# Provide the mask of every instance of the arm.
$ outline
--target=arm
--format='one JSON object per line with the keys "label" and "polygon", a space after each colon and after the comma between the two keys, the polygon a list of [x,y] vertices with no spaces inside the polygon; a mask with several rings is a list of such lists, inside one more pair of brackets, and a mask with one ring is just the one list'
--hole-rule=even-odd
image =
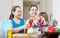
{"label": "arm", "polygon": [[22,26],[20,26],[16,28],[12,28],[13,33],[14,32],[18,32],[21,31],[21,30],[26,28],[26,25],[25,27],[24,22],[25,24],[24,19],[21,19],[22,24],[23,22]]}
{"label": "arm", "polygon": [[[24,25],[17,28],[12,28],[12,31],[16,33],[22,30],[23,29],[27,29],[27,25],[25,23]],[[24,21],[23,22],[24,24]]]}
{"label": "arm", "polygon": [[23,26],[16,28],[12,28],[12,31],[15,33],[19,32],[20,30],[24,29],[24,26]]}

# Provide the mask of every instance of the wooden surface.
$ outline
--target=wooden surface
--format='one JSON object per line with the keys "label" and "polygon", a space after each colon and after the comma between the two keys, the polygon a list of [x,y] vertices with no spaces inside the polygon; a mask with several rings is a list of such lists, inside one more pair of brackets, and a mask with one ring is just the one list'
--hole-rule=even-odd
{"label": "wooden surface", "polygon": [[22,34],[20,33],[18,34],[13,34],[13,36],[11,37],[16,38],[38,38],[38,35],[36,34],[24,34],[26,33]]}

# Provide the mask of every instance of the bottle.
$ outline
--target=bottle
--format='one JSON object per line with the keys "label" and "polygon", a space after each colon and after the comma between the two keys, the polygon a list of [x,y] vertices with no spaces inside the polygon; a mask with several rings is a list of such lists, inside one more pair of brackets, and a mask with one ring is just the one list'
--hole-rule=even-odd
{"label": "bottle", "polygon": [[30,27],[32,27],[33,19],[34,18],[30,18],[29,21]]}
{"label": "bottle", "polygon": [[38,38],[41,38],[41,29],[39,27],[38,32]]}
{"label": "bottle", "polygon": [[12,30],[8,30],[7,33],[7,38],[12,38]]}

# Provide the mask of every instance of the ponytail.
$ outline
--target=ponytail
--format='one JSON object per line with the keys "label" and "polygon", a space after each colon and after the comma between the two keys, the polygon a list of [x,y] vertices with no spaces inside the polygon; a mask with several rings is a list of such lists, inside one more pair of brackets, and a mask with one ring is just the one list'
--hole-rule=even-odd
{"label": "ponytail", "polygon": [[14,15],[12,13],[9,18],[10,20],[14,18]]}

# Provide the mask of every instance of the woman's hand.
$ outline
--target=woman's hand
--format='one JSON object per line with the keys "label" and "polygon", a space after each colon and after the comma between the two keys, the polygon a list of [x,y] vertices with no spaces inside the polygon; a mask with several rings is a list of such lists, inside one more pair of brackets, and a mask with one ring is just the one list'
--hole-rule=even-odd
{"label": "woman's hand", "polygon": [[22,27],[25,29],[29,28],[28,27],[26,24]]}

